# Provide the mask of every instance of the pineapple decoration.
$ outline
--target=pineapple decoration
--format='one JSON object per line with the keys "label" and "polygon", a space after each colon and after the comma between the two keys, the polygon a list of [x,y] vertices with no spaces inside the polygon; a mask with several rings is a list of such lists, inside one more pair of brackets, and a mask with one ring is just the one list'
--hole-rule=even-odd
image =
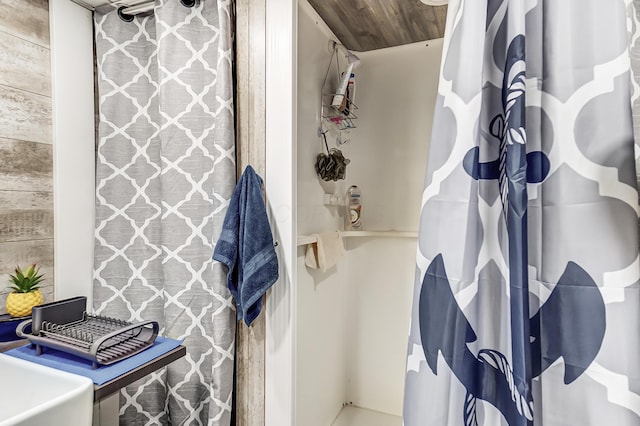
{"label": "pineapple decoration", "polygon": [[43,303],[43,297],[38,287],[43,278],[43,274],[39,274],[39,266],[34,263],[23,271],[17,266],[14,274],[9,274],[12,284],[9,288],[13,290],[8,296],[6,302],[6,308],[8,313],[13,317],[22,317],[31,315],[32,307]]}

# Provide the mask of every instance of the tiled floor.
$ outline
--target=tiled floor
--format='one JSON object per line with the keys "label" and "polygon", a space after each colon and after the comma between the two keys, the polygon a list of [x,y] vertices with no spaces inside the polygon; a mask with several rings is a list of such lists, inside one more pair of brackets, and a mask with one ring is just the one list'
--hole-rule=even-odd
{"label": "tiled floor", "polygon": [[402,419],[399,417],[366,409],[353,406],[346,406],[340,413],[334,422],[332,426],[402,426]]}

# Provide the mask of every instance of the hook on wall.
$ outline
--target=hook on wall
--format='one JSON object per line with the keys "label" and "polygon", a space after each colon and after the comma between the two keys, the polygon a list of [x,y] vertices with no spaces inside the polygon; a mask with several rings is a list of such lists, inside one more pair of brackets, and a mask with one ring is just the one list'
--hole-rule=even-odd
{"label": "hook on wall", "polygon": [[349,64],[350,63],[356,63],[360,61],[360,58],[345,46],[342,44],[334,40],[330,40],[328,44],[328,49],[330,53],[334,54],[339,51],[343,53]]}

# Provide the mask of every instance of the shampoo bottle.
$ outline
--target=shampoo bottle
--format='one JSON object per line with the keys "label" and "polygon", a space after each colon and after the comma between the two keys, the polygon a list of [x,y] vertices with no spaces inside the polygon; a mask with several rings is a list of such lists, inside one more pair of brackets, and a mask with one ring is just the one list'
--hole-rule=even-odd
{"label": "shampoo bottle", "polygon": [[339,83],[335,94],[332,100],[332,107],[339,109],[344,102],[346,93],[349,81],[354,67],[354,63],[348,64],[347,70],[343,74]]}
{"label": "shampoo bottle", "polygon": [[347,191],[348,209],[348,213],[346,226],[347,230],[362,230],[361,213],[362,206],[361,201],[361,192],[358,186],[353,185],[349,187]]}

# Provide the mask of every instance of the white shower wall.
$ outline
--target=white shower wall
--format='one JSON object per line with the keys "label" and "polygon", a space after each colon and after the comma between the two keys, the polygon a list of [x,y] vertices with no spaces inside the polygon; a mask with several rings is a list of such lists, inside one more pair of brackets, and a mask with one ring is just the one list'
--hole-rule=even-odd
{"label": "white shower wall", "polygon": [[417,230],[428,148],[436,99],[442,40],[434,40],[372,51],[357,53],[362,60],[356,71],[356,103],[359,107],[358,112],[357,128],[351,131],[351,142],[343,147],[346,156],[353,161],[347,168],[347,185],[357,184],[362,190],[363,206],[362,220],[366,230]]}
{"label": "white shower wall", "polygon": [[[363,192],[363,225],[366,230],[390,230],[417,231],[422,190],[436,94],[442,42],[438,40],[374,51],[357,53],[362,62],[356,70],[358,115],[357,128],[344,135],[352,141],[340,148],[352,162],[347,169],[347,180],[336,183],[319,182],[312,165],[322,146],[317,133],[320,110],[320,90],[330,56],[327,43],[335,37],[307,2],[303,0],[299,2],[298,30],[297,217],[298,235],[343,229],[343,218],[338,208],[323,206],[323,193],[344,193],[348,185],[357,184]],[[329,426],[345,403],[401,416],[406,350],[415,268],[416,238],[386,238],[368,237],[345,239],[346,254],[337,266],[324,273],[307,269],[304,265],[304,247],[298,247],[296,353],[296,425]],[[334,136],[329,138],[330,147],[336,147]],[[335,83],[336,71],[332,68],[330,77]]]}
{"label": "white shower wall", "polygon": [[[353,159],[348,168],[347,183],[361,186],[363,195],[362,220],[366,230],[390,230],[417,231],[428,148],[437,91],[442,41],[432,41],[360,53],[361,65],[357,71],[358,128],[352,131],[347,157]],[[347,287],[350,291],[348,322],[350,328],[348,342],[348,400],[355,405],[400,416],[402,409],[407,338],[409,327],[415,269],[416,238],[359,238],[347,240]]]}
{"label": "white shower wall", "polygon": [[[347,398],[347,358],[344,352],[347,344],[347,309],[346,266],[344,261],[326,273],[308,272],[304,265],[304,247],[298,247],[297,267],[298,273],[294,284],[297,289],[297,302],[295,394],[295,425],[316,426],[329,426]],[[334,208],[327,208],[322,205],[323,189],[318,182],[314,169],[314,162],[321,146],[317,135],[318,119],[320,112],[320,91],[330,56],[328,41],[336,38],[307,2],[303,0],[300,4],[298,19],[298,72],[297,173],[297,235],[320,232],[324,230],[339,229],[342,223],[341,219]],[[338,186],[342,192],[345,188],[343,182]],[[331,74],[335,77],[335,69]],[[333,186],[327,190],[333,191]]]}

